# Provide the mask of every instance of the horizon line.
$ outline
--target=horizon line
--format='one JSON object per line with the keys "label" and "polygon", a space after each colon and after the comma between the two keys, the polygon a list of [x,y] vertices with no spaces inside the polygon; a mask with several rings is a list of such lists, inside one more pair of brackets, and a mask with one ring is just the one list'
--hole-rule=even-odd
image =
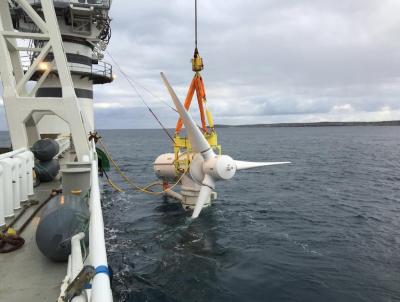
{"label": "horizon line", "polygon": [[[380,121],[330,121],[308,122],[289,122],[267,123],[241,124],[215,124],[215,128],[234,127],[279,127],[304,126],[321,125],[342,126],[361,125],[365,124],[373,125],[386,124],[394,126],[400,126],[400,120],[384,120]],[[137,127],[139,128],[97,128],[94,130],[163,130],[160,128],[143,128]],[[10,131],[7,129],[0,129],[0,132],[5,132]],[[174,128],[167,127],[169,128],[165,128],[169,130],[174,130]]]}

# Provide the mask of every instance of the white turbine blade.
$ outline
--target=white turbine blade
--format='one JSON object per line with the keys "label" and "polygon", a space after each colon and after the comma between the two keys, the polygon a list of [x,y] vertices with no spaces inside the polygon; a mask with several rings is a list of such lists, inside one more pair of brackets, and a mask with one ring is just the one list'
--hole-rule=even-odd
{"label": "white turbine blade", "polygon": [[238,170],[242,170],[255,168],[265,166],[280,165],[285,164],[289,164],[292,162],[255,162],[239,161],[235,160],[236,168]]}
{"label": "white turbine blade", "polygon": [[192,217],[194,219],[198,217],[206,202],[210,199],[212,191],[215,185],[215,181],[214,180],[211,176],[206,174],[203,180],[202,184],[196,204],[195,208],[193,212]]}
{"label": "white turbine blade", "polygon": [[204,205],[209,199],[211,195],[212,191],[212,190],[210,187],[203,185],[200,190],[197,202],[195,208],[193,212],[192,217],[194,219],[198,217]]}
{"label": "white turbine blade", "polygon": [[[191,144],[192,150],[195,152],[200,153],[204,156],[205,154],[207,158],[209,156],[214,155],[214,153],[209,144],[202,133],[199,129],[191,116],[184,107],[173,90],[164,74],[161,71],[161,76],[163,80],[165,85],[169,92],[177,110],[185,126],[189,140]],[[210,149],[212,153],[208,152]]]}

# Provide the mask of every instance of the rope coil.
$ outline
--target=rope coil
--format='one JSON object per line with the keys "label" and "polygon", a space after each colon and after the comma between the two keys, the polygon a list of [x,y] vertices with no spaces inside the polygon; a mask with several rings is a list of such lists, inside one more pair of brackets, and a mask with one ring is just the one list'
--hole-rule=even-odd
{"label": "rope coil", "polygon": [[[13,225],[22,217],[26,209],[21,212],[14,220],[10,225],[6,226],[5,230],[0,232],[0,253],[8,253],[16,250],[20,248],[24,245],[25,241],[20,235],[31,222],[32,220],[43,207],[56,195],[61,193],[61,189],[53,189],[50,194],[48,198],[38,205],[38,206],[33,212],[17,230],[10,227]],[[39,204],[33,201],[32,200],[29,206]]]}
{"label": "rope coil", "polygon": [[24,245],[25,241],[23,238],[17,235],[13,235],[1,234],[0,232],[0,253],[8,253],[16,250],[20,248]]}

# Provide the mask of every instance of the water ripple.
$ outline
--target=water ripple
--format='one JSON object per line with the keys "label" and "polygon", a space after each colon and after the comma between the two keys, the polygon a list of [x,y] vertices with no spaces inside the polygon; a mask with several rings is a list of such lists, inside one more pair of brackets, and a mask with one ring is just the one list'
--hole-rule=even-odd
{"label": "water ripple", "polygon": [[[400,301],[400,155],[398,151],[400,132],[398,127],[328,127],[324,128],[249,128],[219,129],[219,135],[224,151],[235,158],[247,160],[290,160],[294,164],[239,173],[234,180],[218,184],[219,198],[212,207],[204,211],[199,219],[192,222],[178,204],[165,202],[162,198],[144,195],[134,192],[114,193],[106,186],[103,203],[109,261],[114,271],[113,287],[116,301],[372,301]],[[118,161],[131,176],[142,183],[151,182],[154,178],[151,162],[162,152],[170,152],[162,132],[154,130],[104,131],[102,135]],[[112,177],[117,180],[118,176],[111,172]]]}

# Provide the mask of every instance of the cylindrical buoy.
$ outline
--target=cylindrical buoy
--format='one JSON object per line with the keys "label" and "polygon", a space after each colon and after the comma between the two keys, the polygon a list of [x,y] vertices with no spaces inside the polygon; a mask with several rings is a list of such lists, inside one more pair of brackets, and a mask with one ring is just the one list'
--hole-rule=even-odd
{"label": "cylindrical buoy", "polygon": [[80,197],[71,195],[57,195],[44,207],[36,233],[36,240],[38,248],[45,256],[54,261],[61,262],[67,261],[71,251],[71,238],[75,235],[81,232],[85,232],[88,228],[90,214],[86,200]]}
{"label": "cylindrical buoy", "polygon": [[36,163],[34,169],[35,172],[38,179],[42,182],[49,182],[53,180],[57,175],[60,169],[60,166],[58,161],[54,159],[47,161],[41,161]]}
{"label": "cylindrical buoy", "polygon": [[48,161],[52,159],[58,154],[59,150],[59,145],[55,140],[51,139],[41,139],[34,143],[31,149],[31,150],[34,154],[35,158],[41,161]]}

